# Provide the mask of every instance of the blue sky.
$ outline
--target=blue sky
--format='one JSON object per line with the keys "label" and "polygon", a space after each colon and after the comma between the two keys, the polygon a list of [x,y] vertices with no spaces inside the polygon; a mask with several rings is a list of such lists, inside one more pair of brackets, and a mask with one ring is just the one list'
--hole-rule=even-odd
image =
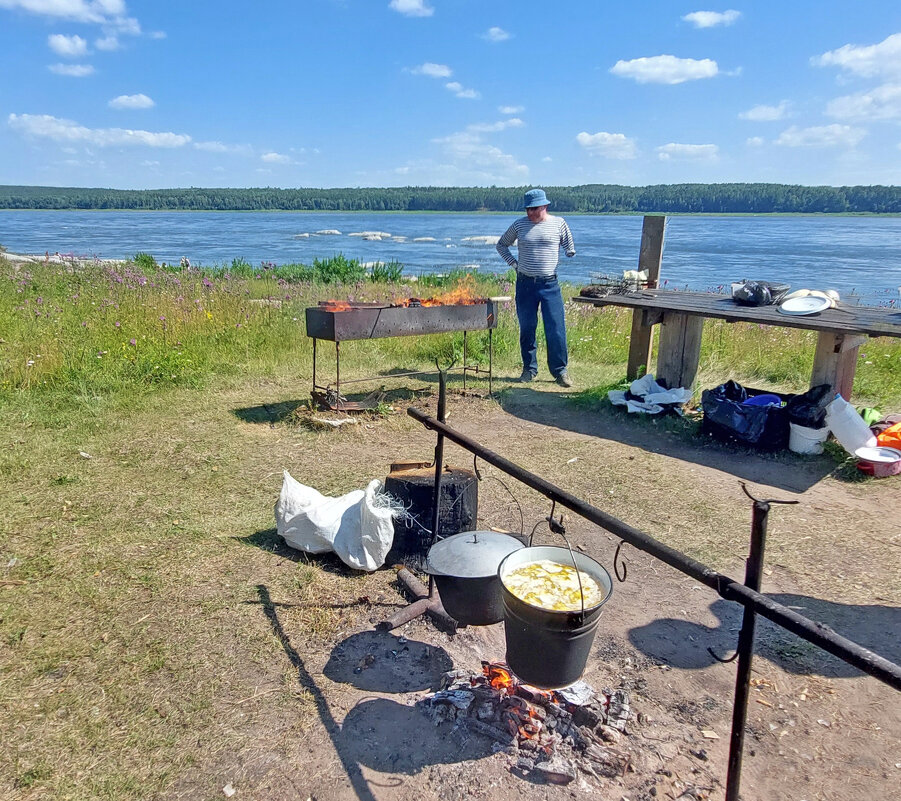
{"label": "blue sky", "polygon": [[901,184],[901,2],[743,1],[726,3],[493,0],[295,0],[289,2],[82,0],[0,0],[0,183],[127,188],[210,187],[468,186],[754,181],[811,184]]}

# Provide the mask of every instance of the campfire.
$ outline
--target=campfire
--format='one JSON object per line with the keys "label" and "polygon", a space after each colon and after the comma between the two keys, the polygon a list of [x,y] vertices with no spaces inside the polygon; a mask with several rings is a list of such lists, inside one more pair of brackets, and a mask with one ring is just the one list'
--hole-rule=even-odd
{"label": "campfire", "polygon": [[520,773],[533,775],[554,783],[565,784],[575,779],[578,771],[600,778],[622,777],[630,767],[631,755],[613,744],[619,743],[631,717],[629,696],[625,689],[595,691],[583,681],[561,690],[542,690],[519,682],[504,663],[483,662],[481,676],[454,670],[444,675],[441,690],[418,703],[437,725],[449,722],[456,728],[489,737],[495,742],[495,751],[503,751],[516,759],[515,767]]}

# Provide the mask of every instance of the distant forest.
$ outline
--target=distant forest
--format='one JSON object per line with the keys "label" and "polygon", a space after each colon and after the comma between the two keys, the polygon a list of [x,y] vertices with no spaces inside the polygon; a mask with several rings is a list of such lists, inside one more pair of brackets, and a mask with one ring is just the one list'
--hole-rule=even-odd
{"label": "distant forest", "polygon": [[[150,190],[129,190],[19,186],[0,186],[0,209],[156,210],[287,211],[386,211],[513,212],[521,210],[524,187],[392,187],[388,188],[278,189],[189,188]],[[637,187],[597,184],[563,187],[546,186],[554,212],[599,213],[748,213],[901,214],[901,186],[810,186],[755,183],[726,184],[678,184]]]}

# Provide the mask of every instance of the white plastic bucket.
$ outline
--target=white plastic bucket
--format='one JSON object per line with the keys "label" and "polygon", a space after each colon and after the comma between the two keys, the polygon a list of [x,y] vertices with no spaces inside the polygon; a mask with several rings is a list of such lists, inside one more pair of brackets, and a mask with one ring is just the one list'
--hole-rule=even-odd
{"label": "white plastic bucket", "polygon": [[875,446],[876,438],[863,419],[851,405],[842,396],[838,395],[826,408],[826,423],[836,439],[846,451],[852,454],[860,447]]}
{"label": "white plastic bucket", "polygon": [[821,454],[823,450],[823,445],[828,437],[830,429],[825,426],[819,429],[815,429],[790,423],[789,449],[797,454],[812,455]]}

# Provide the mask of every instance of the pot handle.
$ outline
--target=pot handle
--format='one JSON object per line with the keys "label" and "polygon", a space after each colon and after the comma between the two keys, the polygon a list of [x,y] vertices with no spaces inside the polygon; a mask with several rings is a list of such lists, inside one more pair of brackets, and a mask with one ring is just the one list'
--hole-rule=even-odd
{"label": "pot handle", "polygon": [[[584,596],[584,589],[581,581],[581,577],[570,542],[566,536],[566,532],[563,515],[561,513],[559,521],[554,518],[554,514],[556,501],[552,501],[552,505],[550,513],[545,519],[551,532],[558,534],[562,537],[570,554],[571,559],[577,578],[579,584],[581,605],[582,606],[581,613],[582,620],[578,621],[579,625],[583,622],[585,613]],[[529,538],[529,547],[532,547],[534,535],[540,525],[540,521],[533,528]]]}

